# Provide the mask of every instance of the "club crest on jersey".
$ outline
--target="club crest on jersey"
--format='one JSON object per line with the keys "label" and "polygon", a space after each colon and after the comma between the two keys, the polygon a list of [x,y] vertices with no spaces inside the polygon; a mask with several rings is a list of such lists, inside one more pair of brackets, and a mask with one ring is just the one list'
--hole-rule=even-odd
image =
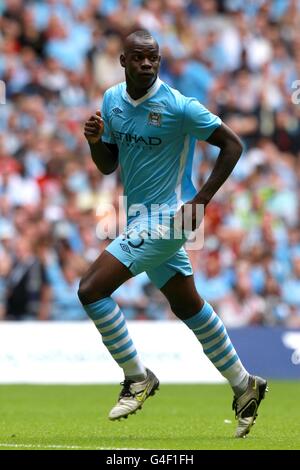
{"label": "club crest on jersey", "polygon": [[148,116],[148,124],[153,126],[160,127],[161,125],[161,120],[162,118],[161,113],[160,113],[156,111],[151,111]]}

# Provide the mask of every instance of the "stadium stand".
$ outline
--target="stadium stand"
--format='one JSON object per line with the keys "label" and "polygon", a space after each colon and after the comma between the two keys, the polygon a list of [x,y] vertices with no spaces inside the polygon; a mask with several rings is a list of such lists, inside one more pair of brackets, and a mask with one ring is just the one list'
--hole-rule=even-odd
{"label": "stadium stand", "polygon": [[[0,105],[0,319],[83,320],[86,316],[77,299],[78,279],[108,242],[97,239],[97,208],[105,203],[116,205],[122,190],[119,173],[103,177],[93,165],[83,133],[83,123],[95,109],[99,109],[104,91],[124,78],[119,59],[121,39],[137,27],[148,27],[161,45],[163,59],[160,76],[184,94],[196,97],[234,129],[243,140],[246,149],[232,176],[208,207],[205,222],[205,244],[202,250],[190,252],[199,291],[217,309],[228,328],[255,324],[300,326],[300,224],[299,201],[300,153],[300,104],[292,101],[293,84],[300,76],[300,9],[298,0],[251,1],[233,0],[59,0],[37,1],[7,0],[0,3],[0,78],[5,85],[6,103]],[[173,318],[164,299],[150,284],[146,275],[140,275],[114,294],[128,319],[159,319]],[[194,167],[194,182],[199,187],[209,172],[216,157],[216,148],[198,142]]]}

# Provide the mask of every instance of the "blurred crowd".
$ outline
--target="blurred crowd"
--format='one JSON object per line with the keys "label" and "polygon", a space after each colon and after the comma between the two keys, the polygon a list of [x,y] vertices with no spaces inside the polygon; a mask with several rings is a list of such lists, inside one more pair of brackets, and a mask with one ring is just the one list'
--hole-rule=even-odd
{"label": "blurred crowd", "polygon": [[[205,244],[202,250],[189,252],[199,293],[213,305],[228,327],[282,324],[291,327],[300,326],[300,222],[299,199],[300,155],[300,104],[292,100],[294,82],[300,78],[300,0],[294,0],[55,0],[41,1],[4,0],[0,5],[0,80],[5,83],[6,102],[0,97],[0,316],[3,320],[78,320],[87,318],[77,298],[79,279],[108,242],[99,240],[95,229],[101,218],[96,209],[107,203],[116,205],[122,190],[119,173],[103,177],[92,163],[83,132],[83,123],[101,104],[104,90],[125,78],[119,60],[123,38],[137,28],[149,28],[160,44],[163,58],[160,77],[186,95],[195,97],[223,119],[243,139],[245,150],[232,176],[208,207],[205,219]],[[174,318],[164,298],[143,273],[118,289],[114,296],[129,319],[165,319]],[[197,144],[194,167],[194,183],[199,188],[210,172],[217,156],[217,149],[202,142]]]}

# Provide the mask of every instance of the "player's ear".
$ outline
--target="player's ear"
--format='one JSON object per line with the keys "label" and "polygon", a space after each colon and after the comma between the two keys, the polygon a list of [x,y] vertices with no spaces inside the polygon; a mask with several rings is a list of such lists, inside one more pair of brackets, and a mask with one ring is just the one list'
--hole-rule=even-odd
{"label": "player's ear", "polygon": [[124,54],[121,54],[120,57],[120,62],[121,66],[125,68],[125,58]]}

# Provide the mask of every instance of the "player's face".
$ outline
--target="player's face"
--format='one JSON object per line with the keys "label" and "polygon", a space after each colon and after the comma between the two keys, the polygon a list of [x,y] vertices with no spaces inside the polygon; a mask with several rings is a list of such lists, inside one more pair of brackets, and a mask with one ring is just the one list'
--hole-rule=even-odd
{"label": "player's face", "polygon": [[149,88],[155,80],[157,76],[159,68],[160,60],[159,52],[157,44],[154,41],[142,39],[144,40],[135,40],[131,45],[131,47],[126,49],[124,55],[121,56],[121,64],[125,69],[126,76],[132,83],[132,84],[138,88]]}

